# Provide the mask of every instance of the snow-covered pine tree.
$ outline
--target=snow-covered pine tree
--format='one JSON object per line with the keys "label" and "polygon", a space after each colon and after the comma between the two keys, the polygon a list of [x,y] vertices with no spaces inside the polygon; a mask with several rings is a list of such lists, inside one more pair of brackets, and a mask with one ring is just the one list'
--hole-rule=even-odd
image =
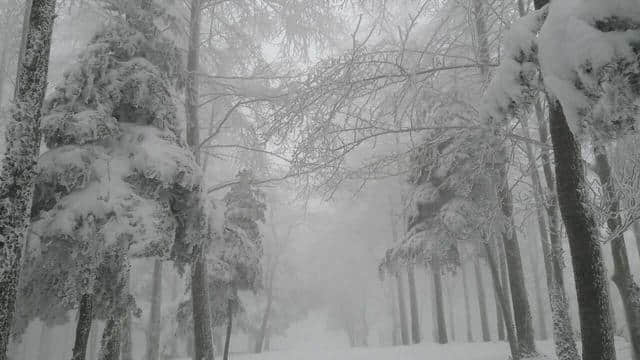
{"label": "snow-covered pine tree", "polygon": [[[96,34],[76,63],[67,72],[62,83],[48,100],[42,126],[43,135],[49,150],[39,159],[33,212],[34,252],[37,259],[32,265],[47,263],[60,284],[57,299],[73,307],[93,302],[86,296],[92,296],[107,321],[102,344],[102,359],[116,359],[119,353],[121,323],[132,304],[128,291],[128,257],[171,257],[180,263],[190,258],[190,249],[211,237],[202,187],[201,171],[185,142],[174,99],[174,89],[180,85],[181,55],[172,40],[163,35],[156,22],[171,19],[158,3],[147,0],[104,0],[105,9],[112,14],[106,26]],[[73,356],[82,357],[91,322],[79,325],[76,343],[84,343]],[[92,304],[79,310],[91,311]]]}

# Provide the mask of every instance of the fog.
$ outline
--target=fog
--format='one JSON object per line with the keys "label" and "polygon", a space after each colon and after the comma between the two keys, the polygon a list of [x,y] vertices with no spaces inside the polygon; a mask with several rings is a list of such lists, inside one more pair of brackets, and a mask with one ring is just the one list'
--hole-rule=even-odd
{"label": "fog", "polygon": [[551,0],[0,0],[0,360],[234,359],[243,360],[499,359],[628,360],[640,358],[640,154],[638,150],[640,7],[639,1]]}

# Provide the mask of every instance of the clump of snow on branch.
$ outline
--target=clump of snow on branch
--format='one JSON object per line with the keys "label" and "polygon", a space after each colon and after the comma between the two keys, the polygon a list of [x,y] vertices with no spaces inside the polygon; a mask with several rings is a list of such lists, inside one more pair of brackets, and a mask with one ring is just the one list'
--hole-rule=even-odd
{"label": "clump of snow on branch", "polygon": [[618,0],[604,1],[582,0],[568,0],[566,1],[554,1],[550,6],[549,16],[542,29],[540,36],[540,61],[546,87],[552,95],[560,101],[572,132],[578,136],[593,135],[599,139],[605,140],[617,138],[638,128],[637,122],[640,106],[638,99],[640,95],[640,67],[639,63],[640,49],[640,9],[636,0]]}

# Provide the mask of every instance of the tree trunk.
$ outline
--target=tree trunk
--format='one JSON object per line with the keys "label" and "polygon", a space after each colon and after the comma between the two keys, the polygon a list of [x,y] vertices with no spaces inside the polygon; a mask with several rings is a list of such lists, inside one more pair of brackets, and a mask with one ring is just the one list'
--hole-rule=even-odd
{"label": "tree trunk", "polygon": [[7,351],[13,320],[20,265],[20,259],[25,235],[30,222],[30,216],[33,194],[33,184],[37,159],[40,152],[40,129],[41,111],[47,84],[48,70],[52,31],[55,14],[55,0],[33,0],[27,2],[25,20],[23,28],[23,41],[17,73],[14,106],[10,119],[6,125],[6,152],[1,164],[0,177],[0,240],[0,304],[0,360],[7,360]]}
{"label": "tree trunk", "polygon": [[482,335],[482,338],[485,343],[491,341],[488,322],[487,314],[486,297],[484,289],[482,271],[479,258],[476,257],[474,260],[474,270],[476,278],[476,284],[478,296],[479,309],[480,315]]}
{"label": "tree trunk", "polygon": [[440,266],[439,258],[436,256],[434,256],[432,262],[432,272],[434,284],[437,315],[436,322],[437,320],[437,343],[444,344],[448,343],[447,334],[447,330],[445,318],[443,295],[442,276]]}
{"label": "tree trunk", "polygon": [[396,294],[393,288],[393,284],[391,284],[391,290],[390,294],[391,300],[391,307],[390,311],[391,315],[392,327],[391,335],[392,341],[392,345],[395,346],[399,345],[401,342],[398,331],[399,327],[399,321],[397,309],[398,309]]}
{"label": "tree trunk", "polygon": [[465,316],[466,326],[467,342],[473,342],[473,335],[472,328],[471,313],[469,297],[469,289],[467,276],[464,263],[461,263],[461,268],[463,284],[464,299],[465,309]]}
{"label": "tree trunk", "polygon": [[609,300],[606,271],[600,245],[599,233],[595,217],[591,210],[587,184],[580,146],[570,130],[560,104],[556,99],[549,99],[549,113],[550,131],[554,150],[556,166],[556,178],[559,204],[569,240],[578,300],[582,339],[583,360],[612,360],[616,358],[613,334],[610,327]]}
{"label": "tree trunk", "polygon": [[98,350],[98,330],[99,330],[97,321],[93,321],[92,326],[90,332],[90,336],[88,350],[88,359],[91,360],[95,360]]}
{"label": "tree trunk", "polygon": [[502,183],[498,188],[498,194],[503,215],[508,223],[508,228],[502,232],[502,236],[506,257],[513,309],[519,348],[522,357],[534,357],[537,353],[535,342],[532,318],[525,281],[517,235],[513,221],[513,207],[511,191],[508,182],[506,164],[501,164],[499,170]]}
{"label": "tree trunk", "polygon": [[224,347],[223,360],[228,360],[229,358],[230,342],[232,330],[233,312],[232,301],[228,299],[227,304],[227,322],[225,342]]}
{"label": "tree trunk", "polygon": [[396,280],[398,291],[398,297],[400,320],[400,324],[402,344],[405,345],[409,345],[410,343],[409,335],[408,330],[408,324],[406,308],[405,295],[404,285],[401,274],[399,271],[396,275]]}
{"label": "tree trunk", "polygon": [[448,313],[448,319],[450,331],[450,338],[452,342],[456,342],[455,321],[454,310],[455,296],[454,292],[455,284],[455,276],[451,272],[447,282]]}
{"label": "tree trunk", "polygon": [[[550,203],[546,209],[546,214],[550,221],[548,233],[547,227],[544,202],[542,197],[543,189],[540,177],[537,168],[537,164],[531,144],[526,144],[526,150],[530,169],[537,214],[538,228],[543,254],[544,265],[550,305],[551,305],[552,323],[556,354],[560,360],[579,360],[579,355],[573,334],[564,284],[561,263],[562,246],[559,231],[559,220],[557,210],[557,202],[555,198],[555,186],[549,162],[549,156],[546,149],[542,149],[542,158],[545,177],[552,191]],[[547,143],[547,133],[540,104],[536,102],[536,111],[539,121],[541,142]],[[525,118],[521,124],[528,138],[528,125]],[[531,257],[532,265],[536,261]],[[540,316],[545,316],[541,311]]]}
{"label": "tree trunk", "polygon": [[485,246],[487,257],[495,291],[498,295],[501,305],[500,307],[503,313],[503,317],[505,324],[506,331],[512,357],[513,360],[519,360],[522,354],[519,347],[514,322],[507,298],[501,284],[497,263],[492,250],[492,246],[487,242],[483,245]]}
{"label": "tree trunk", "polygon": [[85,360],[86,358],[87,347],[93,318],[93,294],[83,294],[80,300],[80,305],[78,311],[78,319],[76,327],[75,339],[72,356],[72,360]]}
{"label": "tree trunk", "polygon": [[412,343],[416,344],[420,343],[421,339],[419,320],[418,307],[415,279],[414,268],[410,265],[407,270],[408,276],[409,293],[410,307],[411,329],[412,333]]}
{"label": "tree trunk", "polygon": [[154,268],[152,278],[152,286],[151,305],[147,340],[146,359],[149,360],[159,360],[160,346],[162,299],[162,261],[157,258],[154,262]]}
{"label": "tree trunk", "polygon": [[124,323],[122,329],[121,349],[121,353],[120,360],[133,360],[133,353],[132,330],[132,324],[133,318],[132,311],[128,310],[124,319]]}
{"label": "tree trunk", "polygon": [[100,360],[118,360],[120,353],[121,332],[122,320],[119,313],[109,318],[106,323],[101,342]]}
{"label": "tree trunk", "polygon": [[267,303],[264,314],[262,320],[259,334],[256,343],[254,351],[256,353],[260,353],[262,352],[268,324],[270,318],[273,299],[273,286],[272,281],[269,281],[269,285],[267,291]]}
{"label": "tree trunk", "polygon": [[[503,341],[506,340],[505,329],[505,324],[501,307],[501,302],[500,302],[498,293],[495,290],[495,286],[493,291],[495,300],[496,308],[496,318],[497,322],[496,322],[498,338],[499,341]],[[503,283],[502,279],[500,279],[501,283],[502,284]]]}
{"label": "tree trunk", "polygon": [[612,234],[617,234],[611,242],[611,248],[613,257],[614,271],[612,278],[619,291],[624,307],[628,329],[632,346],[632,354],[634,360],[640,359],[640,289],[634,279],[631,271],[622,228],[622,220],[620,215],[619,200],[611,174],[611,169],[606,151],[604,147],[594,142],[594,148],[596,168],[608,207],[609,213],[609,217],[607,220],[608,227]]}
{"label": "tree trunk", "polygon": [[192,267],[192,281],[191,288],[193,307],[194,337],[194,353],[195,359],[202,360],[212,360],[214,357],[214,353],[210,315],[208,291],[206,285],[206,266],[204,256],[200,247],[194,251],[196,258]]}
{"label": "tree trunk", "polygon": [[543,291],[542,291],[539,274],[538,273],[539,268],[535,258],[534,250],[532,248],[529,252],[529,258],[531,265],[531,269],[533,277],[534,283],[535,294],[537,313],[538,324],[539,332],[539,336],[540,340],[547,340],[548,338],[546,319],[546,313],[544,307],[544,302],[542,296]]}

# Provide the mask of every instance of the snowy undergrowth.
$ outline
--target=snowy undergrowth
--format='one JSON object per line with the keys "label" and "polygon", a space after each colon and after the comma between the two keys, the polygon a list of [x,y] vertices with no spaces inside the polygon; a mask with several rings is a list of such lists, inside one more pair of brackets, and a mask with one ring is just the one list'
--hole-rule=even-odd
{"label": "snowy undergrowth", "polygon": [[[496,360],[507,359],[509,352],[508,344],[504,342],[494,342],[490,343],[457,343],[442,345],[431,343],[427,343],[411,346],[356,348],[350,349],[328,349],[324,351],[295,350],[287,351],[276,351],[259,354],[232,354],[230,359],[237,360],[379,360],[387,360],[391,359],[406,360],[444,359],[451,360]],[[618,360],[631,360],[630,345],[623,339],[617,339]],[[555,359],[552,341],[539,342],[539,349],[543,354],[548,355],[547,359]]]}

